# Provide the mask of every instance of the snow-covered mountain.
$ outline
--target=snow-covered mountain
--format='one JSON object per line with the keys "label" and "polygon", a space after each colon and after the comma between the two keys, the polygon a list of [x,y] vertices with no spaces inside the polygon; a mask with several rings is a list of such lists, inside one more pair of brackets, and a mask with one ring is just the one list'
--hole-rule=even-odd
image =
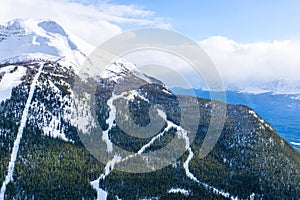
{"label": "snow-covered mountain", "polygon": [[279,80],[267,81],[254,81],[250,83],[249,82],[245,83],[241,82],[242,83],[228,84],[225,86],[227,91],[234,91],[243,93],[254,94],[270,93],[277,94],[283,94],[292,95],[300,94],[300,80],[291,80],[277,79]]}
{"label": "snow-covered mountain", "polygon": [[50,20],[15,19],[4,24],[0,25],[0,63],[11,63],[21,61],[21,62],[41,59],[42,60],[47,60],[52,61],[59,60],[67,62],[78,67],[83,63],[86,57],[71,40],[69,36],[61,26],[55,22]]}
{"label": "snow-covered mountain", "polygon": [[[110,199],[224,199],[285,198],[292,197],[296,199],[300,196],[299,179],[300,158],[298,153],[275,132],[273,128],[252,110],[244,106],[225,105],[227,109],[225,125],[218,142],[209,155],[203,159],[198,156],[202,151],[201,147],[213,116],[212,107],[221,108],[224,104],[204,99],[196,99],[184,96],[174,96],[162,82],[143,73],[133,64],[122,59],[116,61],[107,68],[103,76],[90,79],[82,79],[78,70],[86,57],[57,23],[47,20],[14,20],[1,27],[0,54],[1,61],[0,68],[0,167],[1,199]],[[130,160],[160,149],[176,138],[183,142],[184,154],[164,168],[148,173],[126,173],[114,169]],[[141,138],[126,134],[120,126],[130,123],[129,117],[141,127],[151,125],[151,107],[164,127],[154,135],[147,138]],[[95,146],[86,147],[80,134],[92,135],[92,130],[98,125],[104,131],[94,139],[98,142]],[[105,148],[104,154],[99,156],[111,155],[106,162],[99,162],[90,152],[100,147]],[[195,120],[198,110],[201,114],[196,136],[192,143],[189,127]],[[191,102],[196,102],[197,107],[188,113],[186,125],[180,123],[180,113],[191,107]],[[145,157],[143,166],[147,172],[153,170],[154,163]],[[122,113],[116,107],[120,105],[126,105],[130,111],[121,119],[117,119]],[[128,156],[118,152],[118,148],[126,149]],[[157,161],[163,162],[166,158],[160,157]],[[184,103],[179,105],[179,100]]]}

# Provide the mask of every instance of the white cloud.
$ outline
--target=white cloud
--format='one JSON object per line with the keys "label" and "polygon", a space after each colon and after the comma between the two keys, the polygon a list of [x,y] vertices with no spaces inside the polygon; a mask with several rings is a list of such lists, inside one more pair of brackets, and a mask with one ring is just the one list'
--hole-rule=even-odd
{"label": "white cloud", "polygon": [[131,17],[135,16],[136,17],[150,17],[154,16],[155,13],[153,11],[145,10],[136,6],[132,5],[117,5],[105,3],[104,3],[99,6],[99,7],[101,11],[111,16],[115,16],[124,17],[124,16]]}
{"label": "white cloud", "polygon": [[212,59],[221,75],[222,78],[226,86],[242,90],[255,90],[262,89],[285,93],[284,89],[295,92],[300,92],[300,61],[299,57],[300,47],[300,41],[292,40],[249,43],[240,43],[221,36],[213,36],[199,43]]}
{"label": "white cloud", "polygon": [[[300,59],[299,55],[300,49],[300,41],[295,40],[273,41],[268,42],[240,43],[222,36],[214,36],[202,41],[198,43],[204,49],[215,65],[225,86],[225,89],[254,93],[271,92],[275,93],[288,94],[295,93],[300,94]],[[145,50],[127,55],[127,59],[135,63],[139,66],[148,65],[154,65],[154,67],[144,68],[145,72],[164,81],[170,87],[189,87],[187,83],[193,86],[206,89],[207,85],[203,82],[209,78],[204,76],[205,68],[201,68],[200,72],[204,77],[196,76],[194,69],[192,68],[179,57],[168,55],[165,52],[157,50],[155,51]],[[190,52],[194,54],[195,50],[176,47],[182,50],[181,52]],[[198,55],[197,59],[205,59],[205,56]],[[210,67],[208,70],[213,71]],[[162,66],[166,67],[164,70]]]}
{"label": "white cloud", "polygon": [[44,18],[53,20],[57,22],[61,25],[68,31],[74,34],[78,37],[95,46],[97,46],[107,39],[117,34],[122,32],[122,24],[128,24],[140,26],[142,25],[162,27],[169,27],[169,25],[164,23],[163,19],[154,17],[155,13],[132,5],[118,5],[107,2],[102,2],[98,5],[88,4],[84,4],[77,2],[69,2],[65,0],[5,0],[1,2],[0,13],[0,20],[5,21],[17,18],[28,18],[37,19]]}

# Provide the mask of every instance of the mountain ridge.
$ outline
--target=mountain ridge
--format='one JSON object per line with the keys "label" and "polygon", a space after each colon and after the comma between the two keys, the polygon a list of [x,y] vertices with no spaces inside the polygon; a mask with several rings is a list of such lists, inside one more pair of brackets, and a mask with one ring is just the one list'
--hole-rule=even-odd
{"label": "mountain ridge", "polygon": [[39,20],[23,19],[16,19],[6,23],[6,24],[0,26],[0,63],[11,63],[28,61],[40,59],[41,60],[48,60],[53,61],[60,60],[60,62],[73,63],[72,65],[78,67],[88,58],[85,54],[79,50],[77,46],[71,40],[69,36],[60,25],[53,21],[43,19]]}
{"label": "mountain ridge", "polygon": [[[216,145],[206,157],[202,158],[198,156],[212,117],[211,110],[214,105],[221,103],[205,99],[196,99],[200,111],[200,120],[195,139],[192,143],[180,123],[180,109],[187,109],[195,99],[190,97],[182,97],[184,105],[179,106],[179,98],[169,91],[163,83],[138,71],[135,65],[119,59],[100,78],[88,85],[82,80],[74,63],[68,61],[68,56],[65,63],[58,60],[39,60],[14,63],[3,63],[0,69],[5,69],[1,82],[9,74],[13,74],[20,69],[26,70],[16,86],[11,87],[11,96],[0,103],[0,118],[0,133],[1,151],[0,166],[1,170],[0,179],[2,183],[1,196],[6,199],[18,198],[25,199],[35,198],[40,199],[92,199],[104,197],[108,199],[139,199],[143,198],[172,199],[197,199],[201,198],[230,199],[298,199],[300,195],[299,181],[300,155],[276,133],[270,125],[264,121],[252,110],[245,106],[226,105],[227,110],[225,126]],[[147,173],[127,173],[117,170],[122,158],[116,156],[104,163],[96,159],[97,157],[87,150],[82,141],[79,124],[84,132],[89,132],[89,128],[93,128],[93,120],[98,122],[104,134],[99,136],[101,142],[109,151],[109,146],[113,144],[136,155],[161,149],[175,138],[182,137],[186,152],[171,164],[161,169]],[[156,108],[166,126],[157,134],[149,138],[139,138],[128,135],[114,122],[118,115],[113,102],[127,100],[131,119],[142,127],[150,123],[150,107],[157,104],[163,106],[163,111]],[[80,90],[95,97],[94,104],[87,104],[73,94],[83,94]],[[197,113],[190,113],[188,121],[192,122]],[[138,84],[137,88],[131,88],[129,82]],[[119,90],[115,91],[117,84],[121,84]],[[77,92],[75,86],[81,86]],[[85,88],[92,88],[91,93]],[[146,163],[145,167],[152,168]]]}

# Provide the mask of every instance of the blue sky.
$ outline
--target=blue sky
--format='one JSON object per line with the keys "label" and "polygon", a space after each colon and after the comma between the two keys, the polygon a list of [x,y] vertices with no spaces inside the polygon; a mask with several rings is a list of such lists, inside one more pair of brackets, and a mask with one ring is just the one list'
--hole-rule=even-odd
{"label": "blue sky", "polygon": [[196,40],[202,40],[214,35],[221,35],[235,40],[241,42],[268,41],[273,40],[296,39],[300,39],[300,1],[294,0],[283,1],[281,0],[214,0],[207,1],[201,0],[164,0],[160,1],[156,0],[149,1],[133,0],[112,0],[111,3],[126,4],[133,4],[155,12],[158,17],[164,17],[167,22],[172,24],[173,29],[183,33],[191,37]]}

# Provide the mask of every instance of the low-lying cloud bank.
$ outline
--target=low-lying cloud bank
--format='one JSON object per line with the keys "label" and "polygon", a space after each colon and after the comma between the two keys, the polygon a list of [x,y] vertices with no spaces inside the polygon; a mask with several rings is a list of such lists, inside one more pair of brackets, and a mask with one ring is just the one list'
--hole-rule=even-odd
{"label": "low-lying cloud bank", "polygon": [[257,93],[269,91],[276,93],[300,93],[300,41],[294,40],[248,43],[240,43],[222,36],[214,36],[199,42],[200,46],[204,49],[214,62],[224,82],[226,88],[229,89]]}

